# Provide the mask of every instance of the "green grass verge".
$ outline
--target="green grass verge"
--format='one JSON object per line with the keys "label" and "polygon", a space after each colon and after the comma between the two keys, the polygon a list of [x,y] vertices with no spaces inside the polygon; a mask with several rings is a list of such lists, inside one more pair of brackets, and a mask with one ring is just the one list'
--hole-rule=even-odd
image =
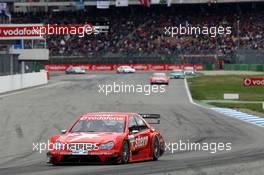
{"label": "green grass verge", "polygon": [[243,75],[218,75],[216,76],[199,76],[187,79],[190,89],[193,98],[197,100],[222,100],[223,98],[223,94],[226,93],[236,93],[240,94],[240,100],[249,101],[264,101],[264,87],[259,86],[245,87],[243,84],[243,80],[244,78],[253,77],[264,77],[264,75],[249,75],[251,76]]}
{"label": "green grass verge", "polygon": [[263,113],[264,113],[264,111],[262,107],[262,104],[260,103],[222,103],[210,102],[212,103],[208,103],[214,106],[228,108],[244,109],[247,109],[258,112]]}

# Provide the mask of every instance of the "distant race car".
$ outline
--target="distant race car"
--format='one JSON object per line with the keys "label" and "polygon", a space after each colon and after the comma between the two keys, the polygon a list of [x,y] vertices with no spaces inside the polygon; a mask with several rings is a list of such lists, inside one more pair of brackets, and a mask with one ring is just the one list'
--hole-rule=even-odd
{"label": "distant race car", "polygon": [[87,71],[83,68],[74,66],[71,66],[67,68],[65,72],[67,74],[85,74],[86,72]]}
{"label": "distant race car", "polygon": [[196,73],[196,71],[194,67],[185,67],[184,70],[184,75],[195,75]]}
{"label": "distant race car", "polygon": [[169,77],[165,74],[167,73],[155,73],[151,76],[150,81],[150,83],[151,85],[156,84],[162,84],[169,85]]}
{"label": "distant race car", "polygon": [[185,78],[185,75],[183,70],[181,69],[175,69],[171,71],[169,75],[170,78],[172,79],[176,79],[181,78],[181,79]]}
{"label": "distant race car", "polygon": [[121,66],[117,68],[117,73],[134,73],[137,71],[135,69],[129,66]]}
{"label": "distant race car", "polygon": [[156,130],[147,123],[145,119],[148,119],[156,124],[160,123],[160,114],[145,114],[113,112],[102,112],[98,113],[90,113],[80,116],[76,122],[67,130],[62,130],[62,135],[55,135],[50,138],[49,151],[47,154],[47,162],[55,165],[62,163],[101,163],[99,162],[108,163],[124,163],[149,160],[158,160],[159,157],[162,156],[165,150],[165,143],[160,131]]}

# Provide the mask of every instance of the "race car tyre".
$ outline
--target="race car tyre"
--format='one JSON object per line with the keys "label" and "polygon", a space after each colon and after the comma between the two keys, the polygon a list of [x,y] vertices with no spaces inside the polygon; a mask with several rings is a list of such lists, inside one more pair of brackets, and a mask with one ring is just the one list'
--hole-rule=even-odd
{"label": "race car tyre", "polygon": [[158,160],[158,159],[160,156],[160,150],[159,139],[155,136],[153,144],[153,159],[154,161]]}
{"label": "race car tyre", "polygon": [[121,161],[122,164],[125,164],[129,162],[129,158],[130,154],[129,146],[127,141],[125,141],[122,146]]}

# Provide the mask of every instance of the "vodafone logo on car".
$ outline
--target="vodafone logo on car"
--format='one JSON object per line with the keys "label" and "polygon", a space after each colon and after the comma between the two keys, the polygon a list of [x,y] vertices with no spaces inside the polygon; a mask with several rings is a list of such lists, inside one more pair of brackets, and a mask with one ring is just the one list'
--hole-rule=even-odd
{"label": "vodafone logo on car", "polygon": [[264,78],[245,78],[243,81],[244,85],[247,86],[264,86]]}

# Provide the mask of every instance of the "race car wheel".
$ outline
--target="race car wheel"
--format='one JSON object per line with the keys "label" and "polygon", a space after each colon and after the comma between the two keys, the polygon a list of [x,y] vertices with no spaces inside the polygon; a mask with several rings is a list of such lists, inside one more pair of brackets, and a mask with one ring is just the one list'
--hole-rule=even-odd
{"label": "race car wheel", "polygon": [[160,156],[160,150],[159,139],[155,136],[153,144],[153,160],[158,160],[158,159]]}
{"label": "race car wheel", "polygon": [[122,146],[121,161],[122,164],[125,164],[129,162],[129,158],[130,154],[128,142],[126,141],[125,141]]}

